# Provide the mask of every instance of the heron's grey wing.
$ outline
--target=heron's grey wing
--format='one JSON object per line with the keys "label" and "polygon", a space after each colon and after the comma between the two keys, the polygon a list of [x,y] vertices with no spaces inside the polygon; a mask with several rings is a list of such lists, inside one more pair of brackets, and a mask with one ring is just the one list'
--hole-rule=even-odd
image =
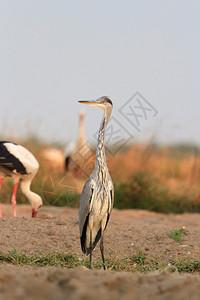
{"label": "heron's grey wing", "polygon": [[93,243],[93,250],[101,237],[103,231],[106,229],[110,216],[113,207],[114,197],[114,190],[112,182],[112,180],[108,182],[108,195],[107,193],[108,200],[107,204],[108,203],[107,213],[105,217],[105,224],[103,221],[95,237],[95,239]]}
{"label": "heron's grey wing", "polygon": [[85,253],[87,252],[86,245],[85,247],[86,237],[86,233],[89,219],[89,215],[91,210],[93,194],[94,190],[95,189],[91,188],[90,181],[87,181],[83,189],[83,191],[81,197],[79,211],[79,223],[80,235],[82,251]]}

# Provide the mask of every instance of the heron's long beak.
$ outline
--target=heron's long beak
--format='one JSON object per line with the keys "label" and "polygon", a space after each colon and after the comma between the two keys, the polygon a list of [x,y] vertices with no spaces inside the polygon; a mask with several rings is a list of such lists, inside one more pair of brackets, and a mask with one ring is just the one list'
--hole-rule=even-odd
{"label": "heron's long beak", "polygon": [[83,100],[84,101],[77,101],[80,103],[87,104],[93,106],[98,106],[102,103],[98,102],[98,100],[87,101]]}
{"label": "heron's long beak", "polygon": [[32,212],[32,216],[34,219],[37,215],[38,211],[36,211],[33,207]]}

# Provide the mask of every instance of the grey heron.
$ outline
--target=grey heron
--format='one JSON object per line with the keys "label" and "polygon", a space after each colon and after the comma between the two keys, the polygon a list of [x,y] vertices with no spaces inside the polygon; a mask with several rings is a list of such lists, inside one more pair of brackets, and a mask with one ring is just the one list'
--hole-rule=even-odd
{"label": "grey heron", "polygon": [[90,254],[90,269],[92,266],[92,252],[100,239],[100,248],[104,271],[105,269],[104,249],[103,240],[103,235],[108,223],[114,200],[114,189],[112,180],[106,163],[106,159],[104,143],[106,127],[110,118],[112,110],[112,101],[107,97],[104,96],[94,101],[78,101],[82,103],[102,108],[104,111],[104,115],[100,127],[98,137],[96,153],[96,161],[94,170],[84,185],[80,201],[79,214],[79,223],[81,246],[82,250],[86,255]]}

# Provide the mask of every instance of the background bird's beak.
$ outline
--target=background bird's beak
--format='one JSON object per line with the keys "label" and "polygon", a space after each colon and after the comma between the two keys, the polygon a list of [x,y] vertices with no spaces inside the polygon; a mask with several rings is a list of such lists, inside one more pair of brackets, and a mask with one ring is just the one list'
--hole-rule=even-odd
{"label": "background bird's beak", "polygon": [[38,211],[36,211],[33,207],[32,212],[32,216],[34,219],[37,215]]}
{"label": "background bird's beak", "polygon": [[77,101],[80,103],[87,104],[93,106],[99,106],[100,102],[98,102],[98,100],[87,101],[83,100],[84,101]]}

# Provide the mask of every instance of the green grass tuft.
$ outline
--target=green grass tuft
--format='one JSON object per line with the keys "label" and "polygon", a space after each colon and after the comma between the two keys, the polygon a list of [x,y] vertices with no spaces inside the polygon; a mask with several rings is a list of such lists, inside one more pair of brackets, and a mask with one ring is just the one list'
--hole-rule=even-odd
{"label": "green grass tuft", "polygon": [[[116,257],[111,257],[106,258],[106,267],[108,270],[120,272],[120,271],[133,272],[149,272],[166,270],[166,269],[170,272],[175,272],[173,271],[192,273],[200,272],[200,261],[192,260],[175,260],[163,261],[163,256],[158,257],[149,259],[139,249],[134,255],[120,259]],[[28,265],[31,266],[46,267],[50,266],[55,267],[69,268],[73,268],[79,266],[84,266],[89,267],[89,259],[79,259],[75,254],[71,253],[66,253],[58,251],[50,252],[46,254],[39,253],[31,256],[27,256],[26,254],[19,252],[15,249],[14,250],[7,253],[0,252],[0,263],[3,264],[7,263],[19,266],[24,266]],[[100,257],[93,260],[93,269],[102,269],[102,261]]]}
{"label": "green grass tuft", "polygon": [[173,239],[178,242],[180,242],[182,238],[183,234],[183,230],[181,229],[177,229],[179,230],[174,230],[170,232],[169,237]]}

